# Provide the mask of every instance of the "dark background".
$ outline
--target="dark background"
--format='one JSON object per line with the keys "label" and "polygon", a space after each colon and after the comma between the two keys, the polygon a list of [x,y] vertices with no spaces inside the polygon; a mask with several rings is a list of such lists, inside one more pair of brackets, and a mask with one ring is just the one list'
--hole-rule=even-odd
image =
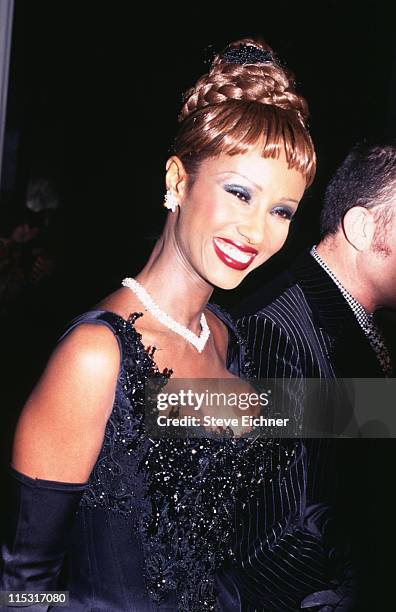
{"label": "dark background", "polygon": [[396,45],[392,2],[368,2],[346,1],[260,3],[221,8],[217,16],[205,4],[172,5],[166,8],[139,5],[139,14],[128,1],[16,0],[11,58],[8,110],[0,205],[0,236],[9,236],[13,228],[22,222],[35,226],[37,216],[26,209],[26,195],[29,181],[40,178],[50,181],[59,207],[53,214],[44,242],[55,266],[52,274],[33,286],[28,285],[0,310],[0,327],[4,329],[3,346],[7,348],[7,380],[17,381],[22,398],[30,387],[64,323],[118,286],[122,277],[135,275],[144,263],[163,224],[164,167],[176,129],[182,94],[206,69],[212,54],[230,41],[248,35],[262,35],[296,75],[300,91],[307,97],[311,112],[310,127],[318,155],[317,179],[304,198],[285,248],[267,264],[250,275],[235,292],[216,291],[213,299],[230,308],[287,265],[297,253],[317,239],[321,197],[326,182],[354,143],[364,140],[378,142],[396,137]]}
{"label": "dark background", "polygon": [[[319,158],[317,181],[307,194],[281,262],[317,238],[317,224],[322,190],[330,175],[355,142],[388,140],[396,135],[396,44],[390,2],[281,2],[276,9],[265,4],[231,8],[216,19],[204,5],[192,4],[183,10],[174,5],[167,11],[139,6],[139,18],[129,2],[16,1],[11,65],[7,131],[18,137],[14,162],[4,177],[0,217],[4,227],[23,219],[27,180],[38,175],[53,180],[62,206],[55,223],[58,291],[50,296],[49,311],[78,311],[117,285],[123,274],[135,274],[145,260],[166,216],[161,207],[164,189],[164,166],[175,132],[182,93],[204,71],[214,49],[221,49],[229,40],[256,34],[264,37],[296,75],[300,90],[307,98],[311,112],[310,126]],[[262,278],[269,278],[281,265],[278,257],[244,283],[238,291],[220,295],[223,303],[234,303]]]}
{"label": "dark background", "polygon": [[[215,291],[215,300],[230,308],[283,268],[303,249],[318,239],[318,222],[322,192],[329,178],[354,143],[388,141],[396,137],[396,52],[393,2],[324,1],[320,2],[235,3],[220,7],[217,16],[209,3],[172,4],[160,9],[152,3],[136,6],[126,1],[16,0],[11,58],[8,109],[0,207],[0,236],[8,237],[18,224],[36,225],[35,214],[25,208],[28,182],[38,177],[50,181],[59,207],[53,214],[43,243],[54,264],[53,272],[36,284],[27,283],[0,311],[2,366],[0,397],[3,420],[2,466],[8,462],[12,430],[22,405],[64,324],[119,286],[122,277],[136,274],[146,259],[163,224],[164,167],[176,128],[183,92],[205,71],[212,54],[230,41],[249,35],[261,35],[296,74],[299,91],[307,97],[311,113],[310,127],[318,155],[318,177],[304,199],[285,248],[264,267],[252,273],[234,292]],[[171,269],[167,282],[172,282]]]}

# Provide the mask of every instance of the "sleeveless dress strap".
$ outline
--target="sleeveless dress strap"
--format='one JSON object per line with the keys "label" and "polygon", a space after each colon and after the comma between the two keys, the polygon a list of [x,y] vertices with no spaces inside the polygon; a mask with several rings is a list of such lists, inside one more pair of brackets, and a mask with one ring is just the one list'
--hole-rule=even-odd
{"label": "sleeveless dress strap", "polygon": [[253,371],[253,364],[250,356],[248,352],[246,340],[240,333],[231,315],[216,304],[212,303],[208,303],[207,308],[226,325],[229,333],[229,338],[227,358],[227,368],[234,374],[242,378],[254,378]]}
{"label": "sleeveless dress strap", "polygon": [[121,356],[121,364],[125,353],[124,346],[124,335],[120,332],[125,327],[126,322],[121,316],[109,311],[97,310],[91,310],[79,315],[72,320],[59,338],[58,343],[62,341],[65,337],[79,325],[84,323],[104,325],[112,331],[117,340]]}
{"label": "sleeveless dress strap", "polygon": [[[253,377],[251,359],[247,352],[246,342],[239,332],[231,315],[216,304],[210,303],[208,305],[209,310],[225,324],[229,332],[229,339],[227,359],[227,367],[233,373],[243,378],[249,378]],[[69,333],[79,325],[85,323],[105,325],[112,331],[116,338],[118,343],[121,355],[121,365],[126,352],[125,342],[127,342],[126,327],[129,323],[119,315],[111,311],[99,310],[90,310],[74,318],[60,337],[58,342],[62,341]]]}

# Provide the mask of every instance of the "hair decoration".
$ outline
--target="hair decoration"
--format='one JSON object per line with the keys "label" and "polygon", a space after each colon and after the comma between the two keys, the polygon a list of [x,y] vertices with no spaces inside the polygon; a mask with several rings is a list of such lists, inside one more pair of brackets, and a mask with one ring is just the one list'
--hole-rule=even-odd
{"label": "hair decoration", "polygon": [[272,63],[276,60],[273,55],[268,51],[265,51],[251,44],[242,44],[238,47],[230,48],[223,53],[222,59],[228,63],[241,64],[241,65],[248,64],[268,63]]}

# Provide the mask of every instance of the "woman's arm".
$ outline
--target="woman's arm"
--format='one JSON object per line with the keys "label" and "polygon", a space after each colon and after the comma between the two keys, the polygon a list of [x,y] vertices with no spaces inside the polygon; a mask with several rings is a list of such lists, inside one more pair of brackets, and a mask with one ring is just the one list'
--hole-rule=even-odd
{"label": "woman's arm", "polygon": [[71,332],[60,344],[52,356],[41,378],[25,405],[17,426],[14,443],[12,464],[15,469],[30,477],[66,482],[82,483],[87,481],[102,445],[105,427],[113,406],[116,383],[120,364],[120,355],[117,342],[111,331],[104,326],[83,324]]}
{"label": "woman's arm", "polygon": [[0,578],[0,589],[38,592],[57,589],[59,576],[77,508],[102,444],[106,423],[111,413],[120,361],[119,349],[115,338],[110,330],[101,326],[83,324],[70,333],[60,344],[52,356],[42,377],[25,405],[17,427],[10,476],[10,490],[7,499],[8,520],[1,549],[2,572]]}

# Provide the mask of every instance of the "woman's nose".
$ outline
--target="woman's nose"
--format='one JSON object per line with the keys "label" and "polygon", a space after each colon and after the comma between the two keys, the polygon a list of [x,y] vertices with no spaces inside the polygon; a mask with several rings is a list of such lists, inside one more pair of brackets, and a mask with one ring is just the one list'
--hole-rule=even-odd
{"label": "woman's nose", "polygon": [[250,244],[254,245],[258,245],[263,241],[265,233],[265,229],[266,223],[262,215],[256,215],[250,219],[248,223],[246,219],[243,223],[238,225],[238,230],[239,234],[247,240]]}

